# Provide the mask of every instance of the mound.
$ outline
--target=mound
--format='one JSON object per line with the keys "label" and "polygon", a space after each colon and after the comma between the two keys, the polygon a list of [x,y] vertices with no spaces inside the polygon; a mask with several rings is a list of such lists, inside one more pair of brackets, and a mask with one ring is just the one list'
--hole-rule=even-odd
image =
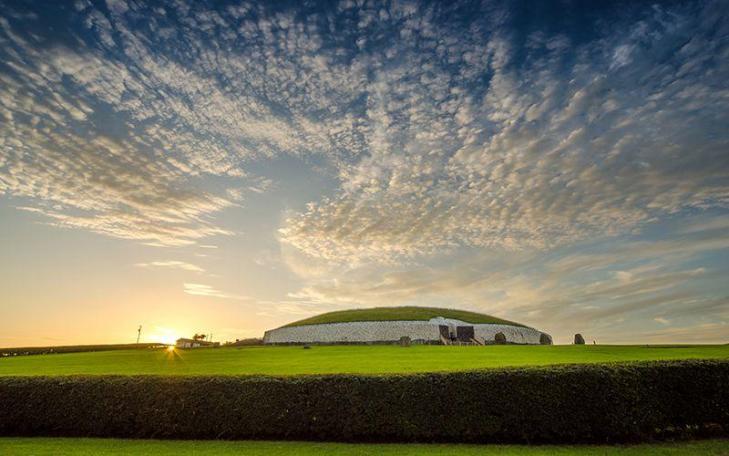
{"label": "mound", "polygon": [[485,314],[462,310],[442,308],[409,306],[403,307],[381,307],[361,309],[354,309],[325,313],[288,324],[282,327],[337,323],[372,321],[427,321],[439,317],[477,324],[499,324],[524,327],[524,325],[495,317]]}
{"label": "mound", "polygon": [[517,344],[552,344],[550,336],[527,326],[481,313],[452,309],[410,306],[412,307],[386,307],[330,312],[295,322],[273,330],[267,331],[264,336],[264,344],[290,344],[313,343],[335,344],[340,343],[392,343],[402,340],[409,340],[416,343],[439,344],[463,343],[484,345],[495,343],[495,335],[499,333],[506,343]]}

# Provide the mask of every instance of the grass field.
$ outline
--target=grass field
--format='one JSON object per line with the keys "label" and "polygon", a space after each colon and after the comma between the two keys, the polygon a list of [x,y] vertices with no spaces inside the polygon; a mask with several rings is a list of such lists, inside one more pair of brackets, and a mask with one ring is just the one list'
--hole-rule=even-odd
{"label": "grass field", "polygon": [[490,455],[523,455],[527,456],[548,455],[618,455],[622,456],[659,455],[729,455],[729,440],[714,440],[622,446],[550,446],[487,445],[435,444],[349,444],[306,442],[234,441],[182,441],[46,438],[0,438],[0,454],[11,456],[22,455],[121,455],[146,454],[163,456],[196,455],[230,455],[239,454],[269,456],[298,455],[332,456],[337,455],[457,455],[461,456]]}
{"label": "grass field", "polygon": [[359,321],[426,321],[438,317],[450,318],[477,324],[508,324],[516,326],[524,326],[517,323],[480,313],[454,309],[408,306],[401,307],[384,307],[335,311],[314,316],[285,325],[285,327],[317,324],[350,322]]}
{"label": "grass field", "polygon": [[130,350],[25,356],[0,358],[0,376],[20,376],[90,374],[94,375],[113,374],[127,375],[142,374],[183,375],[238,375],[257,374],[280,375],[349,373],[384,374],[470,370],[512,366],[529,366],[574,363],[596,363],[630,361],[687,359],[729,359],[729,345],[711,346],[509,346],[413,346],[407,348],[389,345],[351,346],[315,346],[305,351],[301,346],[274,347],[258,346],[253,347],[185,350]]}

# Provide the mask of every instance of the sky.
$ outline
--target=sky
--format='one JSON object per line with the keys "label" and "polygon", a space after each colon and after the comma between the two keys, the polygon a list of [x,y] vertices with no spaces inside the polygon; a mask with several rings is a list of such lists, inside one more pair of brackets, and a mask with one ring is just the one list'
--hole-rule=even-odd
{"label": "sky", "polygon": [[140,323],[143,341],[168,341],[200,331],[222,341],[261,336],[264,330],[325,311],[378,306],[421,305],[477,310],[552,333],[556,343],[569,343],[578,331],[591,343],[728,343],[729,337],[729,11],[724,1],[646,2],[521,1],[505,2],[316,1],[264,2],[89,0],[0,2],[0,346],[135,342]]}

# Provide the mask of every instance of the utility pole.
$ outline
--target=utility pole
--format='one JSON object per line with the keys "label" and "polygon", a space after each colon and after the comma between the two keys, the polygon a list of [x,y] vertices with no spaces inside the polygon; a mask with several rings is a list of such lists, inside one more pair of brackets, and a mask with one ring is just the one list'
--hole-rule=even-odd
{"label": "utility pole", "polygon": [[142,325],[139,325],[138,330],[138,334],[136,343],[139,344],[140,337],[141,335]]}

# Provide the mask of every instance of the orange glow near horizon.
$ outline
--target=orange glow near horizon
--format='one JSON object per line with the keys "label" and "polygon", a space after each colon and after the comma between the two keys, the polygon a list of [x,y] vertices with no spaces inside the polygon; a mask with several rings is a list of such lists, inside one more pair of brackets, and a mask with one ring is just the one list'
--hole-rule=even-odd
{"label": "orange glow near horizon", "polygon": [[155,332],[149,336],[149,341],[161,343],[167,345],[174,346],[177,340],[181,337],[178,331],[170,328],[160,327],[155,327]]}

